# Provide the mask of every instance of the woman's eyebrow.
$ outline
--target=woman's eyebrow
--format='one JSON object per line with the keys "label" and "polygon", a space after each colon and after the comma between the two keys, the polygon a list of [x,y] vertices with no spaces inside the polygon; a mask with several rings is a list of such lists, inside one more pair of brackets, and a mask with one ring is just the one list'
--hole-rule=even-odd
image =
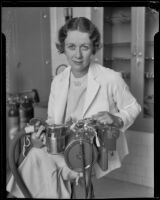
{"label": "woman's eyebrow", "polygon": [[[80,44],[80,46],[83,45],[91,45],[91,43],[84,43]],[[74,43],[64,43],[67,45],[77,45]]]}
{"label": "woman's eyebrow", "polygon": [[91,45],[91,43],[84,43],[81,45]]}
{"label": "woman's eyebrow", "polygon": [[64,43],[67,45],[77,45],[74,43]]}

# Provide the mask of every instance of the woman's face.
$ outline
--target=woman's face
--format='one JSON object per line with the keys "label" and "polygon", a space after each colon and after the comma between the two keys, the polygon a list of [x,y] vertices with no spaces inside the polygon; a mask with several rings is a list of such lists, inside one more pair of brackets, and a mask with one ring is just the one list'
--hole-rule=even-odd
{"label": "woman's face", "polygon": [[69,31],[65,40],[65,54],[69,63],[70,64],[72,68],[72,72],[82,73],[82,74],[86,71],[88,71],[88,69],[90,62],[93,50],[92,42],[91,41],[88,33],[77,31],[79,30],[75,30],[73,31]]}

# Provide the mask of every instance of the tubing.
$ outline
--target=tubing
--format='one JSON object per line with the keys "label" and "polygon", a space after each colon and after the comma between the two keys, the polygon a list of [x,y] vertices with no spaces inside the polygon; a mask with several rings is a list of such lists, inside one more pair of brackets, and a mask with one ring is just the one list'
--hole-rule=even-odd
{"label": "tubing", "polygon": [[[19,140],[23,137],[27,135],[29,135],[32,133],[26,133],[25,130],[21,130],[15,137],[12,141],[11,145],[9,149],[9,165],[13,175],[14,176],[17,183],[25,198],[32,198],[32,196],[24,182],[18,170],[15,160],[15,152],[16,146]],[[90,168],[89,173],[88,187],[87,188],[86,181],[85,164],[85,160],[84,145],[82,141],[80,141],[80,149],[82,157],[82,168],[84,181],[85,193],[85,199],[90,198],[92,198],[92,195],[91,195],[93,188],[91,181],[92,166],[93,158],[93,145],[92,143],[91,158],[91,164]]]}
{"label": "tubing", "polygon": [[84,145],[82,141],[80,139],[80,148],[82,159],[82,163],[80,164],[82,164],[83,178],[84,182],[85,194],[85,199],[87,199],[88,194],[87,190],[86,179],[85,166],[85,159],[84,155],[85,157],[84,150]]}
{"label": "tubing", "polygon": [[88,185],[87,192],[87,196],[88,194],[87,199],[91,199],[92,197],[92,187],[91,189],[92,185],[91,178],[92,174],[92,170],[93,158],[93,144],[92,142],[91,149],[91,165],[89,169]]}
{"label": "tubing", "polygon": [[23,130],[21,130],[15,137],[12,141],[11,145],[9,149],[9,165],[13,175],[14,176],[17,183],[25,198],[32,198],[32,196],[25,184],[19,172],[15,162],[15,149],[17,144],[20,139],[26,135],[28,135],[31,133],[27,133]]}

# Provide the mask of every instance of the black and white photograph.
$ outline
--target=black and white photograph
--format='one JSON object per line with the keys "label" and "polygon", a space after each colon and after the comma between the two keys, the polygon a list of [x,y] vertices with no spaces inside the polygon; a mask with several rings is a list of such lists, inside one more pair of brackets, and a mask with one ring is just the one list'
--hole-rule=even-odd
{"label": "black and white photograph", "polygon": [[5,44],[6,75],[5,80],[6,98],[5,102],[6,108],[6,154],[5,158],[6,168],[5,181],[6,198],[69,199],[97,199],[128,198],[153,198],[155,185],[154,168],[154,74],[155,59],[154,39],[159,30],[159,11],[153,7],[145,6],[106,6],[100,7],[61,7],[21,6],[2,7],[1,22],[2,38]]}

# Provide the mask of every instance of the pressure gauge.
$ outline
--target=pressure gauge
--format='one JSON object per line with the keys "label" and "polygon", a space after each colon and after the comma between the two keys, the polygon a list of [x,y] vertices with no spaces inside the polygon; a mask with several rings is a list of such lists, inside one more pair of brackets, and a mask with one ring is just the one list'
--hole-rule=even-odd
{"label": "pressure gauge", "polygon": [[63,71],[65,70],[63,69],[67,68],[67,65],[66,64],[63,64],[59,65],[56,69],[56,75],[57,75]]}

